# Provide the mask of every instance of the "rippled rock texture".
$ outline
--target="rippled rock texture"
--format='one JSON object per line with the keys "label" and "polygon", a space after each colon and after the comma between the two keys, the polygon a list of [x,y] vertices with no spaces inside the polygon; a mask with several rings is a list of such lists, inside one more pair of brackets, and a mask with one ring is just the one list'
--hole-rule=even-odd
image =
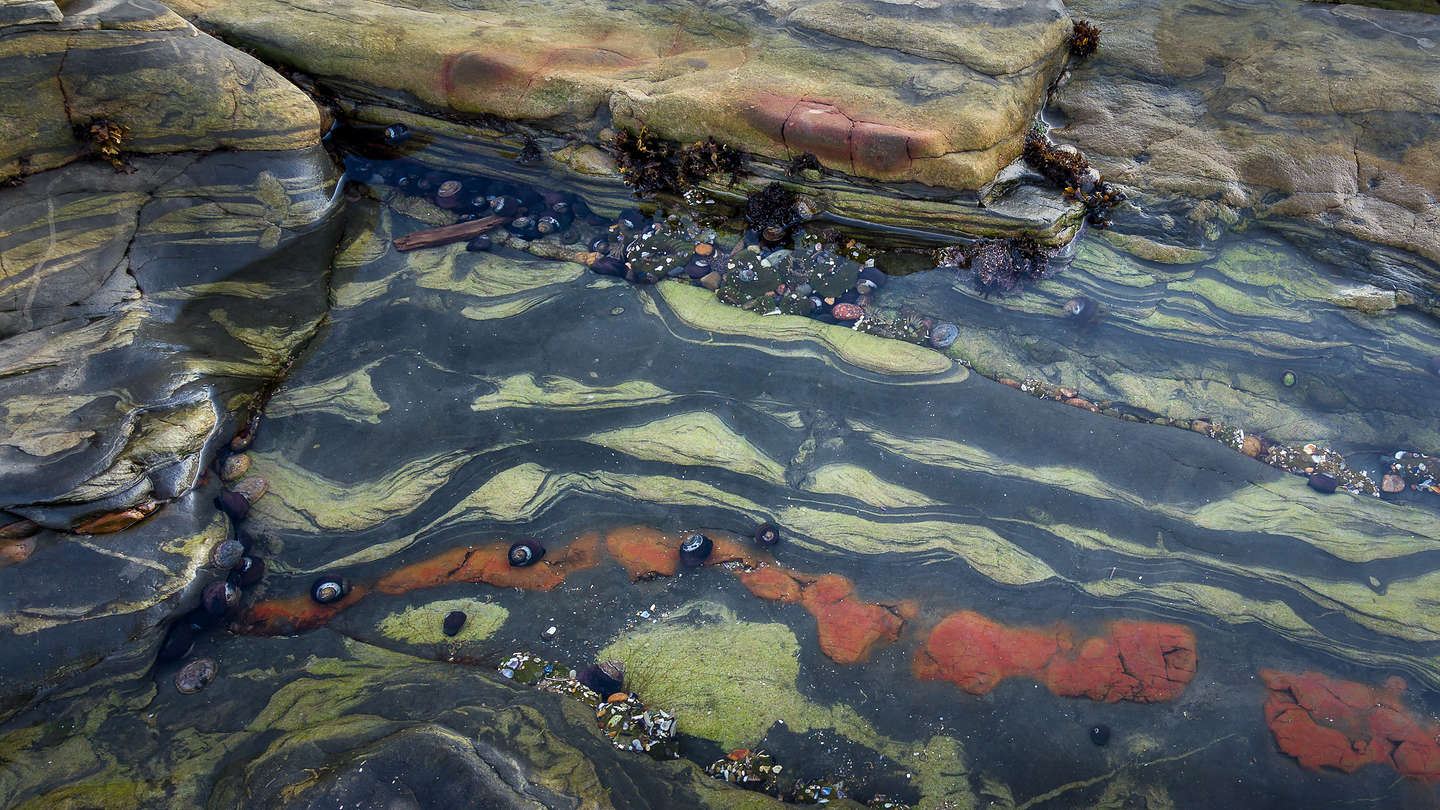
{"label": "rippled rock texture", "polygon": [[[1156,4],[1145,0],[1078,0],[1070,5],[1075,15],[1093,20],[1103,30],[1101,49],[1055,94],[1056,106],[1067,122],[1054,134],[1081,147],[1108,177],[1139,190],[1141,204],[1173,212],[1174,230],[1212,236],[1234,223],[1260,217],[1299,238],[1319,254],[1336,258],[1355,275],[1413,295],[1434,313],[1440,293],[1440,213],[1437,145],[1440,141],[1440,114],[1434,102],[1440,87],[1440,17],[1355,6],[1261,1]],[[1337,233],[1377,243],[1379,247],[1347,245]]]}
{"label": "rippled rock texture", "polygon": [[[319,114],[313,102],[262,64],[204,35],[158,4],[137,3],[70,3],[61,19],[0,27],[0,107],[22,137],[5,139],[0,174],[20,181],[0,189],[0,529],[6,536],[0,625],[5,629],[5,706],[95,662],[130,638],[150,635],[204,584],[210,551],[231,529],[193,489],[218,445],[233,431],[232,412],[245,410],[314,330],[328,304],[324,281],[337,228],[331,203],[335,171],[319,145]],[[125,128],[113,168],[90,140],[89,121],[102,117]]]}

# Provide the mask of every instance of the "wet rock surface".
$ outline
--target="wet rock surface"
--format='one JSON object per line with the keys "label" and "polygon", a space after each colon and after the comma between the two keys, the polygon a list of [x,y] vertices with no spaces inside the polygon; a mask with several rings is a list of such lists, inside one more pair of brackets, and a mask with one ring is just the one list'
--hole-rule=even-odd
{"label": "wet rock surface", "polygon": [[[0,522],[25,545],[7,546],[1,619],[6,633],[4,709],[95,665],[132,638],[159,642],[164,622],[195,602],[206,584],[226,574],[211,564],[211,553],[233,530],[208,504],[216,493],[203,472],[239,411],[278,373],[325,312],[323,280],[337,229],[331,199],[335,172],[319,145],[319,115],[314,103],[268,68],[198,32],[161,5],[140,2],[67,4],[60,21],[0,27],[0,60],[7,66],[0,104],[24,138],[8,138],[0,155],[0,176],[24,180],[0,187]],[[101,115],[125,125],[115,168],[76,134]]]}
{"label": "wet rock surface", "polygon": [[[1103,45],[1054,96],[1063,125],[1053,134],[1077,145],[1113,180],[1140,191],[1142,207],[1170,215],[1168,232],[1203,243],[1234,225],[1260,218],[1356,278],[1410,293],[1433,313],[1440,290],[1440,209],[1435,154],[1440,120],[1430,99],[1440,79],[1440,62],[1432,48],[1440,29],[1437,16],[1320,3],[1208,2],[1162,7],[1144,1],[1077,0],[1071,11],[1100,25]],[[1376,244],[1341,242],[1338,233]]]}

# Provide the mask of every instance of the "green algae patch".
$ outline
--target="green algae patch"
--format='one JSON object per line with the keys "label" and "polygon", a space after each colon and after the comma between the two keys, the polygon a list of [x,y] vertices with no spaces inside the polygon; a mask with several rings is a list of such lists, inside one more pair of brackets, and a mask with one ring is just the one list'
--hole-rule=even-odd
{"label": "green algae patch", "polygon": [[255,503],[250,518],[270,528],[313,533],[336,531],[360,531],[412,510],[426,499],[447,480],[450,474],[471,458],[468,453],[450,452],[408,462],[377,480],[343,483],[324,478],[279,453],[252,453],[252,471],[265,477],[270,482],[269,493]]}
{"label": "green algae patch", "polygon": [[509,521],[525,520],[536,514],[544,504],[559,496],[564,490],[564,476],[556,476],[544,467],[534,463],[525,463],[498,472],[477,489],[459,502],[436,522],[442,524],[454,519],[479,519]]}
{"label": "green algae patch", "polygon": [[604,432],[585,437],[585,441],[644,460],[664,462],[684,466],[711,466],[751,476],[782,487],[785,483],[784,469],[712,413],[700,411],[693,411],[660,419],[646,424]]}
{"label": "green algae patch", "polygon": [[520,374],[490,381],[496,385],[496,391],[476,398],[472,403],[472,411],[486,411],[507,408],[543,408],[549,410],[584,410],[668,403],[675,399],[675,395],[647,381],[632,380],[609,386],[590,386],[580,381],[561,376],[549,375],[539,378],[532,374]]}
{"label": "green algae patch", "polygon": [[805,488],[813,492],[853,497],[874,507],[891,508],[937,506],[941,503],[920,493],[882,479],[862,467],[849,464],[830,464],[820,467],[811,473]]}
{"label": "green algae patch", "polygon": [[599,660],[616,659],[626,663],[626,685],[647,703],[676,713],[682,732],[714,741],[726,748],[755,746],[771,727],[781,720],[790,731],[801,734],[814,729],[833,729],[854,741],[878,750],[888,743],[847,705],[823,706],[804,697],[797,689],[799,641],[785,624],[738,621],[730,610],[714,602],[696,602],[673,611],[663,622],[625,633],[598,653]]}
{"label": "green algae patch", "polygon": [[902,375],[935,374],[955,370],[953,362],[938,352],[908,343],[882,338],[839,326],[825,324],[810,318],[780,315],[763,316],[724,304],[703,288],[672,282],[663,282],[654,287],[679,319],[692,328],[722,334],[741,335],[778,343],[809,341],[817,343],[846,363],[878,373]]}
{"label": "green algae patch", "polygon": [[304,413],[330,413],[354,422],[379,425],[380,415],[389,410],[389,404],[382,400],[374,389],[371,374],[382,361],[376,360],[346,374],[303,386],[282,388],[266,407],[266,416],[278,418]]}
{"label": "green algae patch", "polygon": [[1099,232],[1104,241],[1116,248],[1138,258],[1165,264],[1191,264],[1207,261],[1213,254],[1208,251],[1159,242],[1137,234],[1129,234],[1107,229]]}
{"label": "green algae patch", "polygon": [[415,275],[416,287],[443,290],[484,298],[497,297],[534,290],[542,287],[575,281],[584,275],[586,268],[576,263],[512,257],[500,254],[479,254],[466,251],[464,242],[405,254],[406,271]]}
{"label": "green algae patch", "polygon": [[[841,511],[827,511],[793,506],[780,509],[778,515],[779,523],[816,540],[827,550],[838,549],[856,554],[875,555],[902,552],[913,554],[938,551],[962,559],[979,573],[996,582],[1011,585],[1031,584],[1056,577],[1055,571],[1043,561],[984,526],[953,521],[921,520],[899,522],[871,520]],[[791,535],[794,542],[800,546],[804,541]]]}
{"label": "green algae patch", "polygon": [[[486,640],[502,626],[509,616],[509,611],[501,605],[469,599],[454,599],[430,602],[390,614],[379,622],[378,629],[387,638],[412,644],[432,644],[450,642],[478,642]],[[445,617],[453,611],[461,611],[468,617],[459,633],[452,637],[444,635],[442,628]]]}

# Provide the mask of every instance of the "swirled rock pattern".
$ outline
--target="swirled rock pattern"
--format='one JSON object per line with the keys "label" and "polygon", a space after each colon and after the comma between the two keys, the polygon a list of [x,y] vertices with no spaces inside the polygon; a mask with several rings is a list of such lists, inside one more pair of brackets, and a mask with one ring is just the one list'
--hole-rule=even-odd
{"label": "swirled rock pattern", "polygon": [[[6,540],[7,565],[0,569],[5,711],[99,663],[132,638],[152,639],[221,572],[208,565],[212,549],[233,532],[209,504],[215,485],[202,485],[202,469],[233,430],[233,413],[249,406],[319,324],[328,301],[324,281],[339,223],[332,203],[334,170],[319,145],[319,115],[313,101],[262,64],[204,35],[159,4],[133,1],[67,3],[61,18],[0,25],[0,114],[9,129],[0,151],[0,178],[19,180],[0,188],[0,525],[24,529]],[[84,135],[91,119],[103,118],[127,127],[115,168],[99,159]]]}

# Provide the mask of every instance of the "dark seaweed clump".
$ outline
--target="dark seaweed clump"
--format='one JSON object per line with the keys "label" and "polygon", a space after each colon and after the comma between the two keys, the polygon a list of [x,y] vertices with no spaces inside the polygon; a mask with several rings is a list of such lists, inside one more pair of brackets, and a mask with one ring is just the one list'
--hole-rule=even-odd
{"label": "dark seaweed clump", "polygon": [[660,193],[680,194],[715,174],[729,173],[733,178],[741,169],[742,153],[711,138],[681,148],[655,135],[642,126],[638,133],[622,129],[612,141],[622,178],[640,197]]}
{"label": "dark seaweed clump", "polygon": [[755,231],[764,242],[775,243],[783,242],[797,222],[796,209],[797,198],[793,191],[776,182],[751,195],[748,200],[745,216],[747,226]]}
{"label": "dark seaweed clump", "polygon": [[987,297],[995,293],[1005,294],[1017,290],[1022,284],[1039,279],[1048,271],[1049,255],[1032,238],[1022,237],[1013,239],[986,239],[967,246],[954,246],[938,251],[935,257],[938,264],[968,267],[972,274],[976,291]]}
{"label": "dark seaweed clump", "polygon": [[523,139],[522,148],[517,158],[520,163],[532,163],[539,162],[543,157],[543,152],[536,140],[532,137],[527,135]]}
{"label": "dark seaweed clump", "polygon": [[797,176],[808,170],[819,171],[823,171],[823,168],[817,156],[810,152],[806,151],[793,158],[788,165],[786,171],[787,175],[793,177]]}
{"label": "dark seaweed clump", "polygon": [[1077,58],[1083,59],[1092,55],[1098,49],[1100,29],[1096,26],[1084,20],[1076,20],[1068,42],[1070,53]]}
{"label": "dark seaweed clump", "polygon": [[1113,206],[1126,198],[1123,192],[1102,178],[1100,172],[1092,167],[1076,148],[1057,146],[1039,127],[1027,131],[1022,154],[1027,164],[1043,174],[1053,183],[1063,188],[1067,199],[1078,199],[1086,206],[1088,223],[1097,228],[1106,228],[1110,223],[1110,213]]}
{"label": "dark seaweed clump", "polygon": [[134,168],[122,157],[123,146],[130,140],[130,130],[126,125],[106,119],[99,119],[94,121],[84,130],[84,134],[90,141],[95,152],[112,165],[117,172],[133,172]]}

